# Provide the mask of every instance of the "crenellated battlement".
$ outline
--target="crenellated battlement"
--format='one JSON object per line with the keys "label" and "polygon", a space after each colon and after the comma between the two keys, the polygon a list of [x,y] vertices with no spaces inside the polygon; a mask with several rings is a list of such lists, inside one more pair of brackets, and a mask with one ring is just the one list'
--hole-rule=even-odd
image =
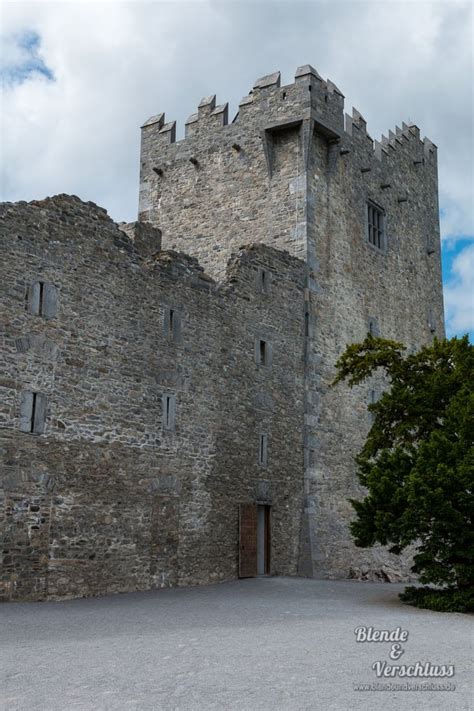
{"label": "crenellated battlement", "polygon": [[413,165],[432,164],[437,165],[437,147],[426,137],[420,139],[420,130],[416,125],[403,122],[402,127],[396,126],[394,131],[388,130],[388,136],[382,135],[380,140],[374,140],[367,132],[367,122],[359,111],[353,107],[351,116],[346,113],[344,126],[346,137],[345,146],[341,153],[350,153],[350,148],[347,144],[352,143],[354,148],[360,146],[372,152],[374,157],[383,163],[399,159],[412,159]]}
{"label": "crenellated battlement", "polygon": [[383,160],[384,156],[388,156],[401,153],[412,157],[414,164],[437,163],[437,147],[426,136],[421,140],[420,133],[420,129],[414,124],[407,124],[403,122],[402,127],[396,126],[394,131],[388,130],[388,137],[383,134],[380,141],[374,141],[374,150],[375,154],[379,159]]}
{"label": "crenellated battlement", "polygon": [[223,104],[216,106],[216,95],[211,95],[202,99],[198,106],[198,111],[188,117],[185,123],[185,138],[196,135],[201,131],[226,126],[228,123],[228,103]]}
{"label": "crenellated battlement", "polygon": [[[191,114],[185,122],[185,139],[199,136],[201,140],[212,139],[214,130],[225,128],[237,132],[249,124],[253,127],[256,121],[262,129],[273,123],[284,120],[299,120],[315,118],[337,135],[343,130],[343,117],[344,95],[331,80],[324,81],[315,69],[308,64],[296,69],[294,83],[281,87],[281,73],[278,71],[257,79],[248,95],[244,96],[239,103],[238,111],[230,125],[228,117],[229,103],[216,104],[216,95],[205,96],[199,103],[196,111]],[[145,144],[152,142],[157,147],[167,146],[176,142],[176,121],[166,122],[164,113],[159,113],[146,121],[142,126],[142,140]]]}
{"label": "crenellated battlement", "polygon": [[428,138],[420,139],[420,131],[416,125],[403,123],[402,128],[396,127],[378,140],[374,140],[367,131],[367,122],[359,110],[353,107],[351,115],[344,113],[344,96],[333,81],[323,79],[313,66],[307,64],[297,68],[293,83],[282,86],[280,71],[263,76],[255,81],[250,92],[240,100],[237,114],[229,124],[229,103],[217,104],[216,95],[205,96],[185,122],[184,138],[176,142],[176,121],[166,121],[164,113],[160,113],[147,120],[142,127],[142,174],[152,170],[158,177],[163,175],[162,161],[174,160],[174,156],[188,158],[197,168],[199,164],[196,154],[202,149],[206,150],[221,140],[238,154],[243,141],[251,135],[262,138],[269,177],[272,173],[271,151],[274,133],[296,126],[301,129],[306,163],[310,144],[309,138],[316,131],[332,143],[340,143],[340,153],[348,159],[362,151],[370,163],[374,158],[386,168],[399,161],[416,166],[437,164],[437,148]]}

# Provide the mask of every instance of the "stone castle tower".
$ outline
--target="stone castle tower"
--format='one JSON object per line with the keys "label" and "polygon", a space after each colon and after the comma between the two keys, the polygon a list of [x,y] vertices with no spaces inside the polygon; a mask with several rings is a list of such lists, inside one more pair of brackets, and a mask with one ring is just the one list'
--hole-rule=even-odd
{"label": "stone castle tower", "polygon": [[408,559],[390,555],[384,548],[356,549],[347,528],[353,512],[347,498],[361,496],[353,460],[370,426],[367,404],[377,398],[384,383],[376,378],[364,388],[331,387],[335,362],[347,344],[362,340],[369,331],[416,348],[443,334],[436,147],[413,126],[404,125],[379,143],[371,139],[359,111],[344,117],[342,92],[308,65],[298,68],[294,83],[281,88],[279,72],[258,80],[229,125],[227,104],[216,106],[215,96],[204,98],[186,124],[185,139],[175,141],[175,123],[165,123],[164,113],[149,119],[142,128],[139,222],[116,225],[102,208],[67,195],[0,206],[1,265],[0,396],[0,598],[8,600],[60,598],[212,582],[263,574],[396,579],[408,575]]}
{"label": "stone castle tower", "polygon": [[418,127],[404,124],[379,142],[371,140],[364,118],[357,110],[344,116],[344,94],[330,81],[324,81],[311,65],[298,67],[293,84],[281,87],[279,72],[258,79],[249,95],[243,98],[233,122],[228,124],[228,104],[216,105],[216,96],[206,96],[185,123],[185,139],[177,142],[175,122],[166,123],[163,113],[149,119],[142,127],[139,218],[162,229],[164,246],[194,254],[211,275],[220,278],[231,253],[244,243],[264,243],[304,260],[306,267],[304,302],[304,497],[299,566],[300,573],[314,575],[365,575],[385,569],[406,572],[403,562],[388,555],[385,550],[359,551],[351,542],[347,525],[352,511],[347,497],[361,494],[355,482],[353,459],[370,425],[366,405],[377,397],[383,384],[375,381],[368,387],[349,392],[342,387],[331,389],[335,362],[347,344],[362,340],[368,332],[401,341],[414,349],[444,334],[438,206],[437,149],[429,139],[421,140]]}

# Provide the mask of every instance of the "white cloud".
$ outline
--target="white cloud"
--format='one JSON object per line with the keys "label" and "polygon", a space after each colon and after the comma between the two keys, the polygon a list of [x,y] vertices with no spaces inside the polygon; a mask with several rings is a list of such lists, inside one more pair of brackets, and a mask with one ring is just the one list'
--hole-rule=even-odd
{"label": "white cloud", "polygon": [[202,96],[218,90],[235,105],[257,76],[281,67],[288,82],[298,64],[310,62],[336,82],[343,91],[352,92],[354,102],[366,117],[373,136],[410,117],[440,148],[441,200],[446,209],[446,233],[467,233],[473,229],[469,188],[473,175],[469,148],[472,93],[470,86],[471,5],[462,3],[264,3],[185,2],[163,3],[15,3],[4,4],[3,23],[5,35],[34,30],[41,36],[40,56],[56,77],[54,85],[35,75],[5,92],[2,137],[6,174],[3,187],[8,199],[30,198],[57,191],[71,191],[105,204],[116,219],[131,218],[136,213],[139,125],[147,116],[165,108],[182,123]]}
{"label": "white cloud", "polygon": [[[3,173],[2,190],[5,200],[30,199],[58,192],[71,192],[104,205],[116,220],[135,218],[137,207],[139,147],[139,126],[148,116],[164,110],[182,126],[202,96],[216,92],[220,101],[230,100],[233,110],[257,77],[281,68],[284,82],[291,82],[296,66],[309,62],[324,76],[329,76],[347,96],[346,109],[353,103],[366,117],[371,135],[376,138],[403,120],[412,119],[439,147],[441,204],[444,209],[443,232],[451,237],[474,232],[472,212],[472,7],[470,3],[338,2],[218,2],[3,3],[2,25],[6,37],[36,31],[42,41],[36,55],[54,75],[54,82],[39,73],[30,73],[23,83],[8,86],[4,91],[1,141]],[[8,61],[24,62],[24,51],[9,40]]]}
{"label": "white cloud", "polygon": [[447,283],[444,290],[444,294],[446,317],[446,328],[448,336],[458,333],[474,332],[474,242],[463,248],[454,259],[451,270],[452,277]]}
{"label": "white cloud", "polygon": [[[473,41],[472,33],[473,5],[468,2],[366,2],[227,1],[217,0],[158,2],[17,2],[2,4],[3,61],[7,68],[7,80],[3,89],[0,137],[1,200],[28,200],[62,192],[73,193],[104,206],[115,220],[134,220],[137,214],[140,126],[146,118],[161,111],[178,121],[178,138],[183,134],[184,121],[204,95],[217,92],[219,102],[230,101],[231,116],[257,77],[281,69],[283,83],[291,82],[297,65],[312,63],[323,77],[330,77],[346,95],[346,112],[354,104],[367,119],[369,132],[374,139],[403,121],[412,121],[438,146],[442,236],[451,242],[474,233],[473,168]],[[473,330],[472,282],[474,246],[468,246],[454,259],[445,290],[448,335]]]}

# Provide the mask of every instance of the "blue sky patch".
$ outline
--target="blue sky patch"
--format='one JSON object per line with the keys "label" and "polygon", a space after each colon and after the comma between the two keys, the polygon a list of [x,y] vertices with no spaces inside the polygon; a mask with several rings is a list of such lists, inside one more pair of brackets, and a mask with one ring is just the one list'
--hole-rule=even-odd
{"label": "blue sky patch", "polygon": [[3,39],[5,46],[4,50],[2,51],[3,59],[0,66],[0,76],[2,84],[7,85],[21,84],[33,75],[41,75],[50,81],[54,81],[54,75],[52,71],[45,63],[40,55],[41,38],[37,32],[29,30]]}
{"label": "blue sky patch", "polygon": [[[474,343],[474,331],[471,329],[461,328],[456,328],[453,322],[457,312],[462,306],[472,314],[472,307],[474,303],[474,286],[472,282],[472,274],[466,273],[461,277],[459,273],[453,269],[454,262],[459,255],[474,243],[474,236],[454,240],[448,239],[443,242],[441,253],[443,283],[445,299],[445,307],[446,333],[448,337],[455,335],[460,336],[467,332],[471,343]],[[449,292],[455,296],[455,307],[450,303]],[[472,316],[470,321],[472,324]]]}
{"label": "blue sky patch", "polygon": [[442,243],[441,257],[442,265],[443,283],[447,283],[452,277],[452,264],[457,255],[466,247],[474,241],[474,236],[460,239],[455,241],[451,240],[447,240]]}

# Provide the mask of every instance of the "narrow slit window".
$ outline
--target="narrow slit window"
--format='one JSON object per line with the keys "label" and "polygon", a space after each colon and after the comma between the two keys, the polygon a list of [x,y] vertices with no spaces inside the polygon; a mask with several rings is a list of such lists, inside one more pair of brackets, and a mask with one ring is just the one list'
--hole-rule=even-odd
{"label": "narrow slit window", "polygon": [[181,341],[181,315],[176,309],[170,308],[165,308],[163,318],[163,328],[166,338],[170,341],[178,343]]}
{"label": "narrow slit window", "polygon": [[379,331],[377,321],[376,319],[371,317],[368,321],[368,333],[373,337],[378,337],[379,335]]}
{"label": "narrow slit window", "polygon": [[433,333],[436,331],[436,322],[433,311],[429,309],[428,316],[428,324],[430,332]]}
{"label": "narrow slit window", "polygon": [[43,316],[44,300],[44,284],[43,282],[39,282],[39,314]]}
{"label": "narrow slit window", "polygon": [[34,424],[36,407],[37,395],[37,393],[33,393],[32,396],[31,418],[30,425],[30,432],[33,433],[34,431]]}
{"label": "narrow slit window", "polygon": [[270,288],[270,273],[262,268],[258,270],[257,280],[258,288],[261,293],[269,294]]}
{"label": "narrow slit window", "polygon": [[[369,405],[374,404],[375,402],[375,390],[370,390],[369,393]],[[369,423],[372,425],[374,421],[374,415],[369,409],[368,415]]]}
{"label": "narrow slit window", "polygon": [[257,337],[255,340],[255,364],[260,367],[265,367],[269,369],[272,367],[272,344],[264,339]]}
{"label": "narrow slit window", "polygon": [[[373,405],[378,402],[379,398],[379,393],[374,389],[370,389],[369,392],[368,403],[369,405]],[[370,424],[373,424],[375,420],[375,416],[374,413],[369,410],[369,420]]]}
{"label": "narrow slit window", "polygon": [[267,466],[268,460],[268,435],[261,433],[259,439],[259,462],[260,466]]}
{"label": "narrow slit window", "polygon": [[163,419],[163,427],[165,430],[172,431],[175,429],[176,407],[176,398],[175,394],[164,394],[162,399]]}

